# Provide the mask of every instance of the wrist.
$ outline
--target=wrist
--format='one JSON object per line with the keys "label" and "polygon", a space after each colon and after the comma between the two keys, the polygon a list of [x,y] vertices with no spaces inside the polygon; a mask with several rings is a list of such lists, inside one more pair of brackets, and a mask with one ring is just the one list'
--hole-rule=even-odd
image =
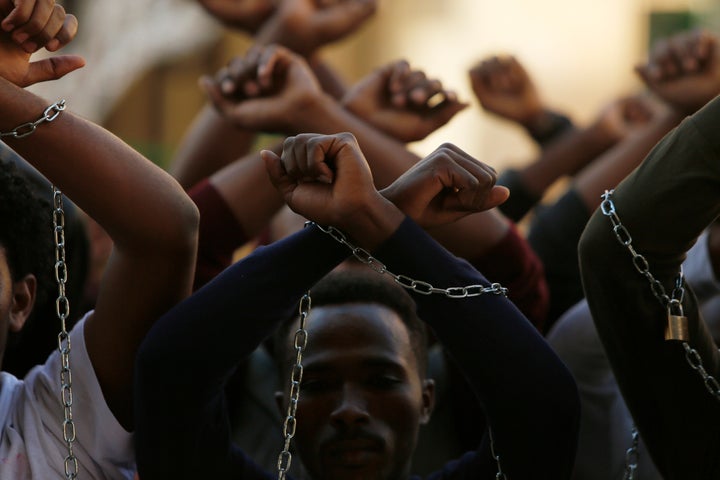
{"label": "wrist", "polygon": [[289,128],[292,134],[296,134],[306,132],[311,132],[323,134],[331,134],[339,131],[343,131],[341,118],[343,114],[343,107],[333,98],[329,95],[323,92],[317,94],[308,96],[300,103],[299,108],[295,108],[288,116],[289,122]]}
{"label": "wrist", "polygon": [[540,143],[542,143],[551,139],[571,126],[572,124],[568,117],[547,109],[543,109],[528,119],[523,125],[532,137]]}
{"label": "wrist", "polygon": [[378,247],[390,237],[397,229],[406,216],[391,202],[376,191],[372,198],[363,204],[363,208],[354,214],[346,217],[338,223],[337,227],[348,235],[358,246],[371,251]]}
{"label": "wrist", "polygon": [[605,125],[601,122],[597,122],[582,130],[581,134],[585,142],[595,151],[603,151],[616,143],[622,139],[622,133],[611,127]]}

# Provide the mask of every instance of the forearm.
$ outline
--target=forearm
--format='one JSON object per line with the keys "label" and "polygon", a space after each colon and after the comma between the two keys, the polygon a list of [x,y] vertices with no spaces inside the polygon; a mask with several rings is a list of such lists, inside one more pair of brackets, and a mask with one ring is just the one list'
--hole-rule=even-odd
{"label": "forearm", "polygon": [[613,145],[615,140],[597,128],[592,127],[568,130],[548,144],[542,151],[538,159],[519,170],[520,180],[528,192],[540,198],[550,186],[561,177],[573,175],[579,170]]}
{"label": "forearm", "polygon": [[[53,122],[41,124],[33,134],[21,139],[5,138],[6,143],[40,171],[92,217],[110,234],[117,248],[147,250],[156,248],[160,255],[164,251],[174,254],[194,246],[195,225],[197,214],[195,207],[176,182],[168,175],[108,131],[65,110]],[[8,131],[20,124],[38,119],[49,103],[0,79],[0,131]]]}
{"label": "forearm", "polygon": [[[661,473],[669,478],[681,478],[690,469],[701,478],[716,477],[719,470],[714,459],[720,440],[714,429],[705,428],[719,420],[717,401],[707,391],[700,376],[688,366],[681,342],[667,342],[663,338],[667,310],[653,294],[648,280],[635,269],[630,251],[616,239],[609,219],[597,211],[590,221],[580,243],[581,268],[586,296],[600,335],[626,401]],[[632,247],[647,260],[650,271],[670,296],[685,253],[705,227],[720,213],[720,171],[718,159],[720,141],[714,131],[720,119],[720,101],[714,101],[663,139],[638,168],[617,187],[612,198],[620,220],[632,237]],[[683,307],[689,322],[689,344],[699,352],[708,373],[717,377],[719,371],[717,349],[698,315],[694,295],[686,294]],[[682,442],[690,434],[694,442]]]}
{"label": "forearm", "polygon": [[308,61],[314,73],[324,92],[325,92],[334,98],[340,100],[345,94],[346,90],[346,86],[338,71],[321,58],[318,54],[317,54],[308,59]]}
{"label": "forearm", "polygon": [[201,180],[213,174],[232,162],[246,155],[254,142],[257,133],[238,128],[233,125],[210,105],[206,105],[194,120],[184,137],[182,142],[171,163],[169,171],[186,190]]}
{"label": "forearm", "polygon": [[205,180],[193,187],[188,193],[198,207],[201,219],[199,231],[198,252],[193,285],[193,290],[199,289],[232,264],[233,256],[236,250],[250,239],[243,228],[234,215],[232,210],[220,193],[209,181]]}
{"label": "forearm", "polygon": [[[208,180],[217,190],[230,208],[237,222],[245,232],[248,237],[253,237],[267,227],[272,217],[284,204],[282,198],[270,181],[264,164],[258,151],[234,162],[211,176]],[[282,145],[278,144],[272,149],[279,155],[282,151]]]}
{"label": "forearm", "polygon": [[590,212],[599,206],[602,193],[607,189],[611,189],[630,173],[642,160],[661,138],[665,135],[682,120],[682,116],[673,111],[667,111],[642,130],[634,133],[606,152],[578,174],[574,180],[574,188],[580,195]]}

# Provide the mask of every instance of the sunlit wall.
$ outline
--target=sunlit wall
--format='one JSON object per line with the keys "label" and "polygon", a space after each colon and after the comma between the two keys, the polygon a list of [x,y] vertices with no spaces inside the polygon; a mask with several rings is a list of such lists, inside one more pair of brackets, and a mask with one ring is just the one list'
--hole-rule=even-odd
{"label": "sunlit wall", "polygon": [[356,37],[330,52],[332,60],[341,65],[351,78],[357,78],[374,66],[400,58],[405,58],[459,93],[462,100],[472,101],[472,106],[459,114],[445,127],[412,147],[419,153],[427,153],[444,141],[451,141],[499,168],[528,161],[535,153],[534,147],[522,132],[513,126],[483,113],[474,98],[467,77],[467,71],[477,60],[499,53],[509,53],[517,56],[535,80],[547,104],[566,112],[580,123],[588,122],[606,102],[642,87],[633,73],[633,65],[644,59],[649,35],[649,12],[654,11],[706,11],[713,2],[626,0],[606,0],[602,2],[587,0],[383,0],[376,19]]}

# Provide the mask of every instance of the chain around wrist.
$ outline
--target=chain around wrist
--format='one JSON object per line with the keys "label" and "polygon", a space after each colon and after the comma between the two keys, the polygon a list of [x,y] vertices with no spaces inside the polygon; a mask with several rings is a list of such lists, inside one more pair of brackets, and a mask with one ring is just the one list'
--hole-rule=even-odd
{"label": "chain around wrist", "polygon": [[313,225],[333,238],[339,243],[346,245],[354,257],[380,274],[386,274],[392,277],[398,284],[407,289],[423,295],[442,294],[449,298],[458,299],[489,294],[507,296],[509,290],[498,283],[493,283],[488,286],[480,285],[456,286],[445,288],[438,288],[425,281],[417,280],[402,274],[395,274],[389,271],[384,263],[374,257],[367,251],[352,244],[347,238],[343,232],[331,226],[325,227],[308,220],[306,226]]}
{"label": "chain around wrist", "polygon": [[26,137],[32,134],[42,123],[54,121],[66,108],[65,99],[62,99],[52,104],[45,109],[41,117],[34,121],[25,123],[18,126],[8,132],[0,132],[0,138],[11,137],[17,139]]}

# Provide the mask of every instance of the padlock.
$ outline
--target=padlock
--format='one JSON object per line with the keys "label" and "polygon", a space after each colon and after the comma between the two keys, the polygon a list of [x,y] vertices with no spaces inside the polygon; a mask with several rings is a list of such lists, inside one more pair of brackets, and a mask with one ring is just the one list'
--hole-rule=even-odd
{"label": "padlock", "polygon": [[687,317],[683,315],[675,315],[669,312],[668,313],[667,323],[665,331],[665,340],[671,341],[681,341],[686,342],[689,340],[688,323]]}

